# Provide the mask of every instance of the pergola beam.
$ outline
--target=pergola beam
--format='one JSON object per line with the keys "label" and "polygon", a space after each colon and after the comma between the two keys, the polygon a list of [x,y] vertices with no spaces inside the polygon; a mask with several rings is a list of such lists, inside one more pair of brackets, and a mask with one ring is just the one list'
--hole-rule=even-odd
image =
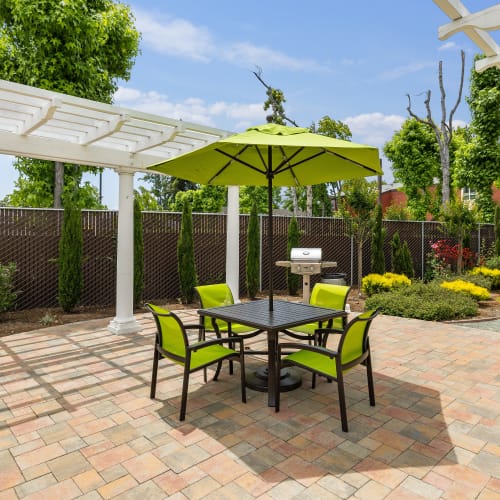
{"label": "pergola beam", "polygon": [[488,31],[498,29],[500,22],[500,5],[496,5],[478,12],[471,14],[460,0],[433,0],[436,5],[453,21],[441,27],[438,30],[438,37],[442,40],[447,38],[458,31],[463,31],[479,48],[486,55],[486,59],[476,62],[475,69],[479,72],[493,66],[500,66],[499,56],[500,54],[500,48]]}

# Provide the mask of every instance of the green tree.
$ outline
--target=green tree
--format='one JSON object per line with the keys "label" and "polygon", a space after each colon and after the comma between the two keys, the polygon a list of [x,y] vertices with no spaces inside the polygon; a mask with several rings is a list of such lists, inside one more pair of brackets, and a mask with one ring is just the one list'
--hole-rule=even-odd
{"label": "green tree", "polygon": [[344,196],[342,200],[340,214],[351,222],[350,227],[351,234],[355,237],[357,245],[358,279],[358,289],[360,294],[363,274],[363,245],[370,237],[373,225],[373,213],[376,203],[378,192],[376,183],[371,183],[364,179],[354,179],[345,181],[343,185]]}
{"label": "green tree", "polygon": [[175,203],[177,193],[198,189],[198,184],[189,181],[174,177],[165,175],[151,173],[143,175],[143,181],[144,181],[151,185],[150,192],[156,200],[160,210],[170,210]]}
{"label": "green tree", "polygon": [[260,253],[260,235],[257,203],[254,202],[250,213],[247,237],[246,273],[246,281],[248,297],[254,299],[259,289]]}
{"label": "green tree", "polygon": [[164,209],[159,205],[157,200],[150,191],[143,186],[138,186],[137,190],[135,190],[135,199],[138,200],[140,206],[143,211],[160,211]]}
{"label": "green tree", "polygon": [[70,198],[67,198],[65,203],[64,216],[59,243],[58,272],[58,300],[61,307],[65,312],[72,312],[74,308],[80,300],[83,288],[83,275],[82,271],[83,249],[83,241],[81,211]]}
{"label": "green tree", "polygon": [[[257,209],[260,214],[268,214],[268,190],[267,186],[242,186],[240,189],[240,196],[239,200],[240,206],[240,213],[250,213],[254,200],[257,204]],[[278,209],[281,205],[281,188],[276,186],[272,190],[273,204],[273,209]]]}
{"label": "green tree", "polygon": [[383,149],[385,156],[391,161],[395,181],[400,182],[408,199],[408,207],[414,217],[418,220],[425,220],[427,212],[437,215],[439,205],[436,201],[436,193],[431,190],[435,178],[440,178],[440,167],[439,148],[434,134],[431,129],[414,118],[405,120],[400,130],[393,135],[392,139],[385,144]]}
{"label": "green tree", "polygon": [[399,274],[403,274],[410,278],[414,277],[414,269],[411,254],[406,240],[402,243],[398,232],[395,232],[391,241],[391,272]]}
{"label": "green tree", "polygon": [[185,303],[189,303],[193,302],[195,292],[194,288],[197,284],[197,278],[194,254],[193,227],[191,208],[189,202],[185,200],[183,206],[181,225],[177,248],[178,266],[178,270],[180,286],[181,298]]}
{"label": "green tree", "polygon": [[449,235],[456,238],[458,243],[457,256],[457,272],[462,274],[463,266],[463,254],[464,242],[469,236],[475,224],[476,220],[474,212],[466,205],[458,201],[457,201],[446,204],[443,208],[441,218],[447,230]]}
{"label": "green tree", "polygon": [[[0,1],[0,77],[7,80],[103,102],[110,103],[117,88],[118,79],[128,80],[134,60],[139,50],[139,34],[134,26],[134,19],[129,6],[110,0],[88,1],[84,0],[45,0],[41,1]],[[62,190],[68,175],[74,175],[74,184],[79,184],[82,167],[75,167],[67,174],[62,163],[56,161],[54,172],[50,172],[37,160],[24,160],[33,162],[34,187],[30,186],[31,177],[18,185],[16,189],[27,195],[44,186],[43,198],[53,196],[53,205],[60,208],[66,192],[71,192],[72,188]],[[84,167],[89,171],[96,172],[95,168]]]}
{"label": "green tree", "polygon": [[133,294],[134,306],[137,307],[141,304],[142,295],[144,288],[144,251],[143,230],[141,206],[138,198],[134,197],[134,282],[133,286],[134,290]]}
{"label": "green tree", "polygon": [[377,204],[375,208],[374,224],[373,227],[371,243],[371,273],[384,274],[386,270],[384,250],[384,240],[386,232],[385,228],[383,228],[382,209],[381,204]]}
{"label": "green tree", "polygon": [[[287,258],[290,259],[291,253],[292,248],[296,248],[299,247],[300,239],[300,232],[298,227],[298,223],[296,217],[292,217],[289,222],[287,238]],[[287,268],[287,284],[288,292],[291,296],[297,295],[300,284],[300,275],[291,272],[289,268]]]}
{"label": "green tree", "polygon": [[202,185],[198,190],[178,191],[175,196],[175,200],[171,207],[171,211],[182,211],[185,202],[189,203],[193,212],[208,213],[220,213],[223,207],[227,205],[227,189],[225,186],[211,185]]}
{"label": "green tree", "polygon": [[494,223],[495,245],[495,256],[500,257],[500,205],[496,205],[495,210]]}
{"label": "green tree", "polygon": [[[457,171],[455,175],[460,187],[468,187],[475,190],[477,194],[475,201],[482,218],[486,222],[492,222],[493,220],[495,206],[492,195],[492,187],[494,182],[500,180],[500,69],[492,67],[480,73],[472,69],[470,80],[470,95],[467,99],[471,113],[470,134],[469,141],[462,146],[457,153]],[[476,56],[476,61],[484,56]]]}

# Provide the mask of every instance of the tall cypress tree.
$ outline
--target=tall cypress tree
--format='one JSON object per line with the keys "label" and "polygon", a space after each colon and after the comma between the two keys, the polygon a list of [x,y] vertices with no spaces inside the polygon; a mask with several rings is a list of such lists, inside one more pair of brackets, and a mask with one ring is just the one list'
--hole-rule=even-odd
{"label": "tall cypress tree", "polygon": [[372,234],[371,247],[372,252],[371,259],[371,272],[384,275],[386,267],[385,263],[384,246],[385,230],[382,225],[382,208],[381,204],[377,204],[375,208],[374,225]]}
{"label": "tall cypress tree", "polygon": [[[288,228],[287,251],[287,256],[290,260],[291,249],[299,246],[300,234],[296,217],[292,217],[289,224]],[[289,268],[287,268],[287,283],[288,293],[291,295],[297,295],[300,284],[300,275],[295,274],[291,273]]]}
{"label": "tall cypress tree", "polygon": [[66,200],[64,212],[64,216],[61,235],[59,242],[58,275],[58,300],[60,305],[65,312],[71,312],[80,300],[83,288],[83,275],[82,271],[83,249],[83,240],[81,214],[80,208],[73,205],[71,201]]}
{"label": "tall cypress tree", "polygon": [[183,209],[180,233],[177,246],[178,266],[178,270],[180,285],[181,298],[185,303],[189,303],[193,302],[194,296],[194,288],[197,284],[197,279],[194,255],[193,228],[191,206],[186,199],[183,204]]}
{"label": "tall cypress tree", "polygon": [[255,298],[259,288],[259,272],[260,268],[259,255],[260,242],[259,233],[259,225],[257,205],[255,199],[252,204],[247,235],[246,278],[246,280],[248,297],[252,299]]}

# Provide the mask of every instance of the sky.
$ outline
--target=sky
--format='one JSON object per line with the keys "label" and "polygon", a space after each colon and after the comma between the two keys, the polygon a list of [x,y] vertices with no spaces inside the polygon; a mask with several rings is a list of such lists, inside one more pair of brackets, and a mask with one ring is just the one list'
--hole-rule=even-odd
{"label": "sky", "polygon": [[[438,27],[450,21],[432,0],[352,0],[348,1],[312,0],[306,3],[290,0],[239,2],[224,0],[128,0],[136,19],[136,27],[142,34],[140,55],[136,59],[129,81],[121,81],[113,103],[124,107],[237,132],[266,121],[263,104],[266,99],[265,89],[252,72],[259,71],[265,82],[285,92],[285,113],[299,125],[307,127],[326,116],[345,122],[351,129],[352,141],[382,148],[407,118],[408,93],[411,97],[413,111],[421,116],[425,116],[424,95],[430,89],[433,118],[438,122],[441,117],[438,66],[442,60],[448,112],[456,102],[460,72],[460,49],[466,53],[464,96],[468,95],[470,73],[474,56],[479,50],[463,33],[457,33],[444,42],[437,38]],[[103,201],[111,210],[118,207],[118,174],[106,168],[103,175]],[[13,190],[17,173],[11,165],[12,158],[0,154],[0,166],[5,173],[0,188],[0,199]],[[471,13],[495,5],[495,0],[462,0]],[[470,119],[468,107],[463,98],[453,120],[456,125],[465,125]],[[383,157],[384,182],[393,182],[390,163]],[[87,180],[98,186],[99,176],[87,176]],[[135,175],[136,186],[141,183],[141,175]],[[491,32],[492,36],[499,42],[498,32]]]}

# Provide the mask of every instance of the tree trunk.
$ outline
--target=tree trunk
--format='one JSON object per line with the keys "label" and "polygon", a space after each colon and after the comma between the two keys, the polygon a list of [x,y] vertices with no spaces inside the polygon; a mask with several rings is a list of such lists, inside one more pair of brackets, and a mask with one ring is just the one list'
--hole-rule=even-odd
{"label": "tree trunk", "polygon": [[298,202],[297,195],[295,187],[292,186],[290,189],[291,191],[292,201],[293,211],[293,215],[296,217],[298,214]]}
{"label": "tree trunk", "polygon": [[361,288],[363,273],[363,239],[361,238],[359,239],[358,240],[357,257],[358,265],[358,295],[360,296],[362,295]]}
{"label": "tree trunk", "polygon": [[450,178],[450,167],[449,144],[448,140],[441,143],[439,143],[440,151],[440,156],[442,171],[442,204],[443,206],[450,202],[451,193],[450,186],[451,179]]}
{"label": "tree trunk", "polygon": [[62,196],[64,184],[64,163],[56,161],[54,164],[54,202],[53,207],[58,209],[62,208]]}
{"label": "tree trunk", "polygon": [[307,186],[306,189],[306,196],[307,194],[306,203],[306,216],[311,217],[312,217],[313,213],[312,207],[313,201],[313,190],[312,186]]}

